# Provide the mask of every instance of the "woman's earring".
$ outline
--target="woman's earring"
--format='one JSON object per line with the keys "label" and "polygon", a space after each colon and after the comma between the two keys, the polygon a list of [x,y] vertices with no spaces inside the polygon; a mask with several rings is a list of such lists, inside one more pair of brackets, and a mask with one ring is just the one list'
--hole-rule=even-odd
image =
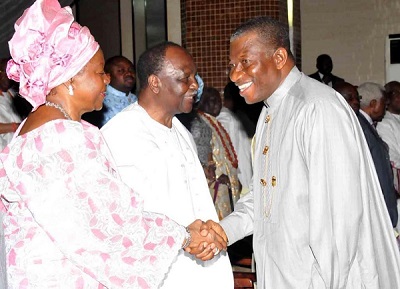
{"label": "woman's earring", "polygon": [[68,87],[69,95],[72,96],[74,95],[74,93],[72,85],[70,84]]}

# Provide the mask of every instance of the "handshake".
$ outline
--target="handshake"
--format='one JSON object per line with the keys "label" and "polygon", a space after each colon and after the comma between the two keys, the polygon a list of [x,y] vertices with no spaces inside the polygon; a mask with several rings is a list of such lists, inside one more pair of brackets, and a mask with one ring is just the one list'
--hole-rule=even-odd
{"label": "handshake", "polygon": [[204,222],[200,220],[196,220],[188,226],[187,225],[187,230],[190,235],[190,238],[185,239],[183,249],[187,252],[193,255],[197,258],[203,260],[201,261],[206,261],[211,259],[222,251],[227,249],[228,239],[222,227],[217,223],[211,220]]}

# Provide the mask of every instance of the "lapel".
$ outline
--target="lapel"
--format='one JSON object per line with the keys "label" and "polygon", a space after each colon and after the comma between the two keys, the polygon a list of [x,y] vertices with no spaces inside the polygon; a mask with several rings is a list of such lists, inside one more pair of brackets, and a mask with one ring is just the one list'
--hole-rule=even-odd
{"label": "lapel", "polygon": [[364,116],[360,113],[356,114],[358,115],[359,121],[364,123],[364,127],[368,127],[366,128],[374,135],[377,140],[384,148],[388,153],[388,151],[389,149],[387,145],[382,139],[375,128],[375,127],[372,126]]}

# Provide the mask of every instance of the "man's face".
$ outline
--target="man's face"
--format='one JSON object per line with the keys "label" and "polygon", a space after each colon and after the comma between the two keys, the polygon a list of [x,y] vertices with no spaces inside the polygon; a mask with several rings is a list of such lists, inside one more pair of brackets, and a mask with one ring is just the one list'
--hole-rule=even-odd
{"label": "man's face", "polygon": [[221,110],[222,106],[222,100],[220,95],[219,92],[213,89],[214,90],[205,90],[203,93],[202,98],[200,101],[199,105],[199,109],[203,110],[204,112],[209,114],[215,117],[218,116]]}
{"label": "man's face", "polygon": [[320,60],[317,64],[317,68],[319,72],[323,74],[323,75],[330,74],[333,68],[332,60],[328,57],[324,57],[320,59]]}
{"label": "man's face", "polygon": [[266,100],[279,86],[282,81],[280,71],[277,67],[274,57],[276,52],[266,44],[261,42],[256,32],[250,31],[239,36],[230,43],[230,79],[239,87],[240,93],[245,99],[246,103],[252,104]]}
{"label": "man's face", "polygon": [[161,82],[160,89],[160,101],[163,102],[163,106],[168,114],[174,115],[180,113],[189,113],[191,110],[197,94],[198,84],[195,78],[196,71],[196,67],[191,56],[182,48],[174,46],[167,48],[164,65],[162,71],[157,75]]}
{"label": "man's face", "polygon": [[375,106],[372,111],[371,116],[372,120],[375,121],[381,121],[385,115],[386,109],[387,99],[383,93],[382,96],[382,97],[378,99],[377,100]]}
{"label": "man's face", "polygon": [[134,88],[136,81],[136,75],[135,70],[133,64],[129,60],[125,59],[121,59],[116,62],[111,68],[110,75],[110,85],[116,89],[123,92],[127,94]]}
{"label": "man's face", "polygon": [[389,106],[391,111],[396,114],[400,114],[400,84],[393,84],[393,88],[392,91],[389,96],[390,98],[389,102]]}
{"label": "man's face", "polygon": [[338,90],[348,103],[355,112],[358,113],[360,108],[360,97],[358,92],[356,88],[353,86],[349,84],[347,85],[343,84],[343,87],[339,90]]}

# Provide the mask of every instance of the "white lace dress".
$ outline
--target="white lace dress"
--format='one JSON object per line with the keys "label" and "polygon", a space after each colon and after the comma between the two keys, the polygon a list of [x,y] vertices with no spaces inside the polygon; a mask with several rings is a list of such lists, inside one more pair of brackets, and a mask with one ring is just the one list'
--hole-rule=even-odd
{"label": "white lace dress", "polygon": [[177,255],[184,238],[184,228],[162,215],[143,212],[142,202],[136,194],[119,180],[113,168],[113,162],[99,130],[87,123],[64,120],[55,120],[13,140],[0,155],[3,165],[0,169],[0,185],[3,207],[8,284],[9,288],[157,288]]}

